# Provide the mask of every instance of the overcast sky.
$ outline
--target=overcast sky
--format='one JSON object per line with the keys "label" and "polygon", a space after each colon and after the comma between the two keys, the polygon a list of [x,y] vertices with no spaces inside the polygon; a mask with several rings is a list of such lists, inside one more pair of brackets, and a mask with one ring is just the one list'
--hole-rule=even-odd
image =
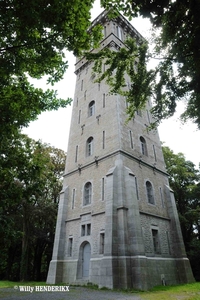
{"label": "overcast sky", "polygon": [[[183,152],[187,160],[190,160],[198,166],[200,161],[199,155],[200,133],[196,126],[190,122],[182,126],[178,120],[178,116],[181,112],[182,106],[178,108],[178,113],[173,117],[163,122],[158,129],[161,141],[166,143],[164,144],[169,147],[176,153]],[[46,143],[48,143],[67,152],[68,137],[69,133],[71,116],[71,105],[66,108],[56,111],[43,113],[40,115],[37,121],[31,122],[29,127],[22,131],[35,140],[39,139]],[[76,77],[74,73],[74,69],[75,59],[71,53],[68,53],[67,57],[69,62],[69,67],[63,80],[55,85],[54,87],[58,92],[59,97],[65,98],[69,97],[74,98],[74,93]],[[149,27],[148,20],[138,19],[131,22],[136,29],[147,39],[149,36]],[[97,0],[94,8],[92,11],[92,19],[96,18],[101,11]],[[43,79],[39,81],[34,81],[38,87],[47,88],[46,83]]]}

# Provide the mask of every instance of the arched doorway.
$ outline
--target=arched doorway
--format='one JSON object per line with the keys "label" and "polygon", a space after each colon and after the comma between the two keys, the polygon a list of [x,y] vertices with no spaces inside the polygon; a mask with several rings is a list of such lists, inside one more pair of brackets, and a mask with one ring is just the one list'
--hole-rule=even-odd
{"label": "arched doorway", "polygon": [[89,243],[86,243],[83,248],[83,252],[82,261],[83,265],[82,266],[82,277],[89,277],[90,260],[91,256],[91,247]]}

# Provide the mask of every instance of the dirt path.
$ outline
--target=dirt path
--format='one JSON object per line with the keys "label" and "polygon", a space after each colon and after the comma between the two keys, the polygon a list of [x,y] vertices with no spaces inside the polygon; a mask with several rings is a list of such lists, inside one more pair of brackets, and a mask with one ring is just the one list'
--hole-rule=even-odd
{"label": "dirt path", "polygon": [[138,295],[134,294],[119,292],[107,290],[95,290],[83,287],[69,287],[69,292],[67,288],[58,287],[64,291],[54,291],[48,292],[43,290],[39,292],[39,289],[45,287],[32,287],[32,292],[31,289],[28,291],[20,291],[20,287],[13,288],[0,288],[0,299],[11,300],[142,300]]}

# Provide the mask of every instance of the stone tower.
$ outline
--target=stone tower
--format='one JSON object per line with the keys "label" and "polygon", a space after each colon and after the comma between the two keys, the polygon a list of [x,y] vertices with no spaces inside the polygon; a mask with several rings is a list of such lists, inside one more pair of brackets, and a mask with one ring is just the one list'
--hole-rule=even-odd
{"label": "stone tower", "polygon": [[[126,102],[123,96],[115,95],[109,95],[109,87],[103,82],[99,84],[94,82],[94,76],[92,72],[92,63],[88,63],[85,58],[77,60],[75,72],[77,77],[66,165],[63,188],[61,192],[52,260],[50,264],[47,282],[52,284],[56,283],[83,284],[89,282],[96,284],[100,287],[148,289],[156,285],[185,283],[194,281],[189,262],[186,256],[173,194],[169,187],[158,131],[147,131],[147,126],[151,123],[150,101],[143,111],[138,111],[133,120],[126,124]],[[139,40],[143,38],[121,14],[116,20],[109,21],[105,10],[98,18],[93,21],[92,26],[101,22],[104,29],[104,38],[101,43],[101,47],[109,47],[116,50],[123,46],[123,40],[129,35]]]}

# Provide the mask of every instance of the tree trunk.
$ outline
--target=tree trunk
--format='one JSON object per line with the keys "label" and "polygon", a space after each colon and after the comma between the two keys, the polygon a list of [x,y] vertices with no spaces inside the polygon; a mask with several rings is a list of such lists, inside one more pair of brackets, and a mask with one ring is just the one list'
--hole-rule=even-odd
{"label": "tree trunk", "polygon": [[33,268],[34,280],[38,281],[42,281],[41,274],[42,258],[44,253],[45,247],[46,249],[46,244],[47,244],[45,240],[42,240],[38,238],[36,243],[34,257],[34,264]]}
{"label": "tree trunk", "polygon": [[23,203],[23,223],[22,248],[21,260],[20,269],[20,281],[28,281],[28,266],[29,248],[29,216],[28,209],[26,203]]}

